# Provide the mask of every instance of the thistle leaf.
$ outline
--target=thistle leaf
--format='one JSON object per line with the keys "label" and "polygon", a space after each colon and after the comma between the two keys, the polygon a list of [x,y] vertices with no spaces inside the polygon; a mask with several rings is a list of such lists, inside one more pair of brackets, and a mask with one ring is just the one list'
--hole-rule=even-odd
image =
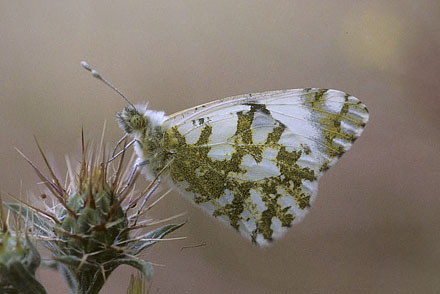
{"label": "thistle leaf", "polygon": [[68,267],[63,264],[59,263],[57,263],[57,267],[59,271],[63,277],[72,293],[78,289],[78,283],[75,277],[73,276]]}
{"label": "thistle leaf", "polygon": [[145,277],[141,275],[131,275],[130,280],[129,286],[127,290],[127,294],[144,294],[148,292],[146,292]]}
{"label": "thistle leaf", "polygon": [[27,270],[33,275],[34,275],[41,262],[41,257],[38,251],[34,245],[30,240],[28,235],[25,236],[26,240],[25,243],[28,249],[28,253],[22,261],[22,263],[26,265]]}
{"label": "thistle leaf", "polygon": [[58,262],[68,266],[78,267],[82,260],[82,259],[75,256],[54,256],[53,259]]}
{"label": "thistle leaf", "polygon": [[10,210],[19,215],[25,222],[27,218],[27,220],[30,227],[32,226],[38,230],[37,234],[39,235],[48,236],[48,232],[52,231],[51,230],[50,228],[51,226],[49,222],[48,222],[42,217],[31,209],[24,205],[17,203],[5,203],[4,205]]}
{"label": "thistle leaf", "polygon": [[41,266],[45,266],[43,267],[49,268],[53,270],[58,270],[58,262],[57,262],[53,260],[42,260],[41,262]]}
{"label": "thistle leaf", "polygon": [[9,284],[13,285],[17,292],[17,294],[45,294],[47,293],[44,288],[26,268],[19,262],[13,262],[8,267],[8,274],[4,276],[2,274],[2,279],[7,280]]}
{"label": "thistle leaf", "polygon": [[[151,231],[140,237],[137,238],[141,240],[132,242],[127,245],[127,247],[130,250],[131,254],[136,255],[146,248],[153,245],[159,241],[154,241],[154,239],[161,239],[168,234],[176,230],[185,224],[186,223],[181,223],[179,224],[171,224],[160,227],[152,231]],[[146,239],[150,241],[144,241],[141,239]]]}
{"label": "thistle leaf", "polygon": [[128,256],[125,258],[121,258],[114,260],[110,262],[110,266],[116,266],[114,267],[124,264],[129,265],[137,269],[145,275],[147,279],[150,279],[153,271],[152,266],[150,263],[138,258],[134,256]]}

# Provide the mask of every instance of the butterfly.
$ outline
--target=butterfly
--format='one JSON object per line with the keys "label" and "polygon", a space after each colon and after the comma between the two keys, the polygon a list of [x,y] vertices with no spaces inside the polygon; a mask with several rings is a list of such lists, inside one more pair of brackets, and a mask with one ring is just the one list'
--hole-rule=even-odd
{"label": "butterfly", "polygon": [[252,242],[263,246],[282,236],[288,228],[302,220],[310,208],[317,195],[319,178],[347,151],[361,134],[369,118],[367,107],[358,99],[344,92],[329,89],[306,88],[300,89],[273,91],[235,96],[200,105],[168,116],[163,112],[148,109],[147,105],[129,105],[116,115],[119,125],[127,134],[135,139],[138,159],[137,163],[148,178],[154,178],[159,174],[182,194],[215,218],[231,226]]}

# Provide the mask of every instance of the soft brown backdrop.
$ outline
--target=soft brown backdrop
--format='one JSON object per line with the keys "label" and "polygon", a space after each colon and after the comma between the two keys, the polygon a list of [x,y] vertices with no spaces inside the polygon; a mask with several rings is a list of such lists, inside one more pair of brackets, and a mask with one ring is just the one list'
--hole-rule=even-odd
{"label": "soft brown backdrop", "polygon": [[[146,254],[145,258],[162,266],[155,266],[152,293],[439,293],[440,289],[440,96],[440,2],[436,0],[355,1],[351,0],[316,1],[139,1],[1,1],[0,6],[0,188],[18,195],[22,179],[24,193],[39,193],[41,188],[31,170],[12,148],[18,147],[41,164],[32,136],[36,135],[50,153],[60,175],[65,173],[64,154],[78,155],[80,130],[83,125],[88,139],[98,140],[104,119],[108,121],[107,138],[111,143],[122,135],[114,120],[114,114],[125,105],[116,94],[95,80],[78,65],[84,58],[124,91],[135,103],[150,101],[150,107],[170,113],[219,98],[243,93],[287,88],[326,87],[344,90],[360,98],[370,109],[370,121],[363,135],[335,167],[321,180],[319,196],[310,214],[284,238],[267,249],[257,249],[230,229],[209,218],[175,193],[162,202],[152,214],[158,218],[187,210],[189,223],[173,236],[188,236],[187,240],[160,244]],[[132,270],[124,266],[112,275],[102,293],[124,293]],[[65,293],[66,287],[58,274],[43,270],[38,274],[51,293]],[[208,246],[180,251],[182,246],[196,245],[205,242]]]}

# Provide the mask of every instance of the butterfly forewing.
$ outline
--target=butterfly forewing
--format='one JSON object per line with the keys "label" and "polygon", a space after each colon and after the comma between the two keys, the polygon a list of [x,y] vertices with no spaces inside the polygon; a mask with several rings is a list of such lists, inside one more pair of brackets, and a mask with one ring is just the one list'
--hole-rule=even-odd
{"label": "butterfly forewing", "polygon": [[233,226],[244,236],[261,245],[281,236],[291,225],[299,221],[307,212],[317,193],[317,180],[347,150],[361,133],[368,119],[368,110],[358,99],[340,91],[320,89],[297,89],[251,94],[227,98],[202,105],[170,116],[163,124],[167,130],[164,137],[164,151],[174,155],[170,167],[169,177],[184,195],[189,197],[210,214]]}

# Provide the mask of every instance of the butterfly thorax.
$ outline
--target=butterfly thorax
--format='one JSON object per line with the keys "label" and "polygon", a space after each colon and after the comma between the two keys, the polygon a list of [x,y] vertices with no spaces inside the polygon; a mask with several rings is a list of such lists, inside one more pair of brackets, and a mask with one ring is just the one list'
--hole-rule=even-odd
{"label": "butterfly thorax", "polygon": [[138,163],[145,167],[141,170],[150,178],[154,177],[165,166],[166,160],[166,155],[163,151],[163,139],[165,131],[163,126],[163,122],[166,118],[165,113],[161,111],[146,110],[147,105],[136,105],[135,107],[129,106],[125,107],[122,111],[117,113],[117,120],[120,126],[127,134],[132,136],[135,140],[135,150],[139,158]]}

